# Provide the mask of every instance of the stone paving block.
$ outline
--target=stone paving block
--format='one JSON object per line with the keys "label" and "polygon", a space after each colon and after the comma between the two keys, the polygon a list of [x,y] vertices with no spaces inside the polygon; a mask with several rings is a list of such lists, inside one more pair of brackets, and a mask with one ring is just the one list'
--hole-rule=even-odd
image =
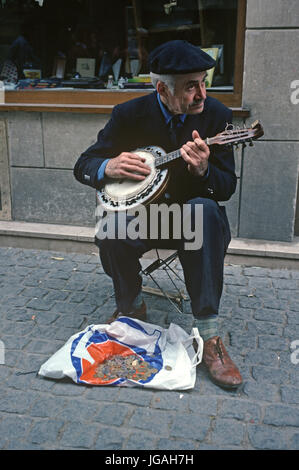
{"label": "stone paving block", "polygon": [[204,440],[207,435],[210,426],[211,420],[209,416],[201,414],[180,414],[178,413],[175,418],[170,431],[170,436],[182,439],[191,439],[196,441],[200,441]]}
{"label": "stone paving block", "polygon": [[146,408],[137,408],[134,412],[128,423],[128,428],[137,428],[145,430],[150,428],[153,433],[156,433],[161,436],[169,436],[169,428],[172,421],[171,413],[167,412],[163,410],[159,410]]}
{"label": "stone paving block", "polygon": [[110,425],[119,426],[123,425],[126,418],[132,412],[132,408],[124,403],[119,404],[115,403],[113,404],[106,404],[100,407],[99,411],[94,410],[94,420],[101,423],[103,425]]}
{"label": "stone paving block", "polygon": [[253,296],[246,296],[242,295],[239,301],[240,307],[244,308],[253,309],[260,309],[262,306],[262,302],[260,299]]}
{"label": "stone paving block", "polygon": [[93,448],[96,450],[119,450],[124,448],[123,445],[126,439],[125,434],[122,430],[116,428],[110,427],[100,427],[100,430],[94,446]]}
{"label": "stone paving block", "polygon": [[52,290],[46,295],[44,299],[45,301],[50,303],[54,301],[62,301],[66,300],[70,293],[68,291],[58,290]]}
{"label": "stone paving block", "polygon": [[64,448],[85,449],[89,449],[93,448],[96,440],[99,433],[99,425],[91,423],[72,422],[70,423],[66,423],[62,431],[62,434],[59,443]]}
{"label": "stone paving block", "polygon": [[8,336],[3,335],[1,338],[5,346],[5,350],[8,352],[12,350],[16,350],[19,351],[23,350],[30,341],[30,338],[26,337],[22,337]]}
{"label": "stone paving block", "polygon": [[299,301],[297,300],[290,299],[290,310],[294,311],[299,312]]}
{"label": "stone paving block", "polygon": [[287,319],[288,325],[298,325],[299,323],[299,316],[297,311],[289,311],[291,312],[287,312]]}
{"label": "stone paving block", "polygon": [[41,365],[48,359],[48,355],[39,354],[35,352],[36,353],[28,353],[24,351],[24,352],[19,359],[17,366],[18,368],[21,373],[37,373],[40,368]]}
{"label": "stone paving block", "polygon": [[126,450],[151,450],[156,449],[156,445],[158,437],[158,435],[154,436],[149,433],[141,432],[137,432],[139,433],[132,433],[124,446],[125,451]]}
{"label": "stone paving block", "polygon": [[250,334],[243,333],[242,335],[236,332],[230,332],[230,342],[231,346],[237,348],[241,350],[241,353],[244,349],[253,350],[251,349],[256,349],[257,345],[257,339],[254,335]]}
{"label": "stone paving block", "polygon": [[219,416],[222,418],[229,418],[236,419],[242,421],[256,422],[260,422],[262,414],[261,406],[253,401],[229,399],[225,399],[221,401],[219,408]]}
{"label": "stone paving block", "polygon": [[160,450],[196,450],[198,447],[199,443],[189,439],[187,440],[175,439],[171,439],[163,438],[158,441],[157,447],[156,445],[155,449]]}
{"label": "stone paving block", "polygon": [[80,385],[74,383],[70,378],[66,377],[59,380],[56,380],[52,389],[52,393],[53,395],[62,396],[82,396],[85,391],[85,386],[80,384]]}
{"label": "stone paving block", "polygon": [[285,385],[281,387],[281,391],[282,401],[289,404],[299,404],[299,391],[297,387]]}
{"label": "stone paving block", "polygon": [[65,397],[56,397],[49,394],[43,393],[34,403],[31,409],[31,417],[48,418],[52,418],[55,416],[65,408],[67,402]]}
{"label": "stone paving block", "polygon": [[225,284],[228,285],[232,284],[233,285],[240,286],[244,286],[248,285],[248,281],[246,277],[242,275],[229,275],[231,276],[226,276],[225,280]]}
{"label": "stone paving block", "polygon": [[253,377],[258,383],[263,382],[273,384],[281,384],[285,383],[288,379],[288,375],[289,375],[287,371],[282,369],[277,369],[277,368],[257,365],[252,367],[252,375]]}
{"label": "stone paving block", "polygon": [[269,275],[269,271],[271,271],[267,268],[251,266],[249,267],[244,267],[243,270],[243,274],[246,276],[262,277],[265,277]]}
{"label": "stone paving block", "polygon": [[51,309],[54,304],[54,302],[55,301],[44,298],[42,299],[32,299],[29,303],[28,301],[27,307],[35,310],[39,310],[46,311],[51,310]]}
{"label": "stone paving block", "polygon": [[232,419],[216,418],[213,424],[213,429],[210,438],[212,442],[217,442],[218,445],[232,445],[236,446],[241,445],[243,441],[245,436],[245,424],[237,420]]}
{"label": "stone paving block", "polygon": [[22,449],[22,442],[26,437],[29,431],[30,427],[32,423],[32,418],[25,416],[20,416],[16,414],[10,415],[6,414],[2,415],[2,419],[0,422],[0,448],[5,449],[9,447],[13,447],[17,449]]}
{"label": "stone paving block", "polygon": [[29,411],[37,397],[41,397],[40,396],[39,392],[32,391],[14,390],[8,390],[0,396],[0,411],[4,413],[10,413],[25,414]]}
{"label": "stone paving block", "polygon": [[298,289],[298,280],[294,279],[291,280],[287,279],[272,279],[273,286],[278,289],[283,289],[294,290]]}
{"label": "stone paving block", "polygon": [[[281,368],[282,368],[286,369],[289,373],[297,371],[298,374],[298,363],[297,361],[299,357],[298,353],[295,353],[294,357],[292,357],[292,350],[291,348],[287,351],[283,351],[279,352],[279,359]],[[293,362],[294,359],[296,359],[296,362]]]}
{"label": "stone paving block", "polygon": [[25,287],[20,294],[22,296],[27,297],[32,299],[33,298],[42,298],[46,296],[49,292],[48,290],[40,287]]}
{"label": "stone paving block", "polygon": [[232,317],[233,319],[248,320],[252,318],[253,314],[253,310],[249,308],[235,307],[232,312]]}
{"label": "stone paving block", "polygon": [[254,319],[259,320],[277,323],[284,323],[286,319],[285,313],[284,311],[267,308],[263,308],[255,311],[253,315]]}
{"label": "stone paving block", "polygon": [[20,336],[25,336],[33,332],[34,327],[34,323],[31,321],[25,322],[7,321],[3,321],[1,327],[1,334],[6,335],[11,335],[16,337],[17,338]]}
{"label": "stone paving block", "polygon": [[266,387],[264,383],[258,383],[251,381],[247,381],[244,386],[243,390],[244,394],[250,398],[251,400],[274,402],[278,401],[280,397],[279,388],[277,385],[267,383]]}
{"label": "stone paving block", "polygon": [[266,426],[248,425],[248,433],[249,439],[252,445],[255,449],[272,450],[280,450],[288,448],[288,442],[287,437],[278,430],[270,426]]}
{"label": "stone paving block", "polygon": [[[55,326],[57,327],[61,327],[76,328],[78,332],[79,331],[80,331],[83,326],[84,321],[84,317],[80,316],[76,314],[64,314],[60,316],[57,313],[57,318],[55,322]],[[54,312],[53,315],[55,315]]]}
{"label": "stone paving block", "polygon": [[57,442],[60,429],[62,429],[63,425],[63,421],[55,420],[39,421],[35,422],[30,432],[28,437],[28,441],[33,444],[38,444],[53,443]]}
{"label": "stone paving block", "polygon": [[5,387],[20,390],[27,390],[31,388],[32,375],[31,374],[21,375],[17,375],[16,373],[12,373],[5,381]]}
{"label": "stone paving block", "polygon": [[262,277],[256,278],[252,277],[248,279],[248,286],[251,288],[271,288],[272,284],[271,279]]}
{"label": "stone paving block", "polygon": [[118,390],[118,401],[120,402],[129,403],[137,405],[142,405],[146,407],[148,407],[150,404],[155,394],[155,392],[151,390],[147,390],[138,388],[137,387],[133,389],[129,388],[120,388],[120,390]]}
{"label": "stone paving block", "polygon": [[[74,422],[77,424],[79,423],[77,422],[84,423],[94,422],[94,416],[97,415],[98,411],[100,407],[100,404],[96,404],[90,401],[91,400],[86,400],[82,397],[78,398],[72,397],[71,399],[67,399],[64,408],[56,413],[59,420],[66,422]],[[82,388],[82,387],[74,385],[74,389],[78,389]],[[72,396],[72,393],[69,395]]]}
{"label": "stone paving block", "polygon": [[282,336],[283,332],[283,326],[280,325],[276,323],[272,323],[265,321],[260,321],[256,322],[250,321],[247,324],[248,335],[256,336],[262,334],[275,335]]}
{"label": "stone paving block", "polygon": [[[273,298],[264,298],[263,301],[263,306],[266,308],[274,309],[278,309],[284,311],[288,309],[288,302],[284,300],[278,299],[275,297],[271,297]],[[276,290],[278,296],[278,290]]]}
{"label": "stone paving block", "polygon": [[284,290],[279,290],[277,293],[279,299],[290,300],[294,300],[298,301],[299,299],[299,295],[298,291],[290,290],[286,289]]}
{"label": "stone paving block", "polygon": [[268,405],[265,409],[265,413],[263,421],[266,424],[277,426],[299,426],[299,411],[298,407],[285,404],[275,403],[274,404]]}
{"label": "stone paving block", "polygon": [[215,397],[209,397],[192,394],[189,394],[188,399],[189,397],[189,408],[191,413],[197,413],[198,415],[203,414],[205,414],[209,416],[215,416],[217,413],[217,398]]}
{"label": "stone paving block", "polygon": [[173,391],[167,392],[168,391],[161,392],[157,391],[154,395],[151,404],[152,407],[158,409],[171,410],[175,410],[179,412],[188,411],[188,397],[189,399],[188,393],[181,392],[177,391]]}
{"label": "stone paving block", "polygon": [[290,440],[289,447],[290,450],[298,450],[299,448],[299,433],[294,433],[294,434]]}
{"label": "stone paving block", "polygon": [[289,349],[289,340],[286,338],[284,338],[272,335],[272,336],[265,335],[261,335],[258,339],[258,347],[260,348],[264,348],[273,350],[278,351],[285,351]]}
{"label": "stone paving block", "polygon": [[292,324],[294,325],[289,325],[284,328],[283,336],[290,339],[291,340],[297,340],[295,339],[299,338],[299,324]]}
{"label": "stone paving block", "polygon": [[35,324],[39,327],[41,325],[52,325],[59,317],[58,313],[54,312],[46,311],[40,312],[42,311],[31,310],[27,309],[31,319],[34,318],[34,320]]}

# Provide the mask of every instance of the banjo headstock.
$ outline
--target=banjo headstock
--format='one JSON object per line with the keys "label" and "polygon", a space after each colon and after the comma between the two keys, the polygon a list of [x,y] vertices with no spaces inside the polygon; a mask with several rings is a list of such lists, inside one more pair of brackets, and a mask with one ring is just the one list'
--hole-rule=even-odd
{"label": "banjo headstock", "polygon": [[215,137],[208,139],[208,144],[229,145],[236,145],[236,146],[240,143],[246,144],[246,142],[249,142],[249,145],[253,145],[252,141],[258,139],[264,135],[264,131],[262,126],[259,120],[255,120],[249,128],[236,128],[231,125],[227,125],[225,131],[218,134]]}

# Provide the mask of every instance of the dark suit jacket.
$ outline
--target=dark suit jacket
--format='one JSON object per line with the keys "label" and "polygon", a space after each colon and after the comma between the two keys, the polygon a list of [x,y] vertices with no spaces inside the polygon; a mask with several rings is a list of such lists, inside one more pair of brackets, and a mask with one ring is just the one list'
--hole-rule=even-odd
{"label": "dark suit jacket", "polygon": [[[97,142],[86,150],[79,158],[74,169],[74,174],[77,180],[94,188],[100,189],[97,177],[99,167],[106,158],[114,157],[125,151],[133,151],[138,148],[153,145],[160,146],[167,152],[176,150],[171,142],[168,128],[158,102],[156,92],[147,95],[116,106],[113,110],[111,118],[105,127],[99,132]],[[180,158],[172,164],[172,175],[169,187],[172,201],[183,202],[198,196],[205,197],[219,201],[228,200],[234,192],[236,187],[236,178],[233,151],[218,145],[212,145],[210,149],[211,153],[209,159],[209,178],[196,177],[191,175],[184,160]],[[180,137],[178,148],[187,141],[192,139],[192,130],[197,129],[201,138],[212,137],[224,130],[227,123],[231,123],[232,115],[231,110],[212,97],[207,97],[203,113],[195,115],[187,115]]]}

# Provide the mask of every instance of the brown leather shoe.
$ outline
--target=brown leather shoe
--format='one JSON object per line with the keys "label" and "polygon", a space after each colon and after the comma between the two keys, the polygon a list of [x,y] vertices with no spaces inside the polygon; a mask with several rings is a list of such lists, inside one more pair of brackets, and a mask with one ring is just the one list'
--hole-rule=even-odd
{"label": "brown leather shoe", "polygon": [[203,361],[207,368],[212,381],[223,388],[229,388],[233,389],[239,387],[242,383],[242,377],[237,367],[229,356],[220,337],[219,336],[215,336],[204,342]]}
{"label": "brown leather shoe", "polygon": [[138,308],[126,314],[122,313],[117,310],[113,313],[113,315],[105,322],[109,324],[111,323],[117,319],[122,316],[125,316],[143,321],[147,321],[146,310],[146,305],[144,301],[143,301],[141,306]]}

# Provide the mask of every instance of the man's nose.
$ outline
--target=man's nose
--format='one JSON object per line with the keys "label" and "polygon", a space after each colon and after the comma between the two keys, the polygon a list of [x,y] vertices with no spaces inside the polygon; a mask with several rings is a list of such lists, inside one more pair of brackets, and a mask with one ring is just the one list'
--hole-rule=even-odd
{"label": "man's nose", "polygon": [[206,97],[206,90],[204,85],[202,86],[198,86],[196,92],[196,98],[201,99],[205,99]]}

